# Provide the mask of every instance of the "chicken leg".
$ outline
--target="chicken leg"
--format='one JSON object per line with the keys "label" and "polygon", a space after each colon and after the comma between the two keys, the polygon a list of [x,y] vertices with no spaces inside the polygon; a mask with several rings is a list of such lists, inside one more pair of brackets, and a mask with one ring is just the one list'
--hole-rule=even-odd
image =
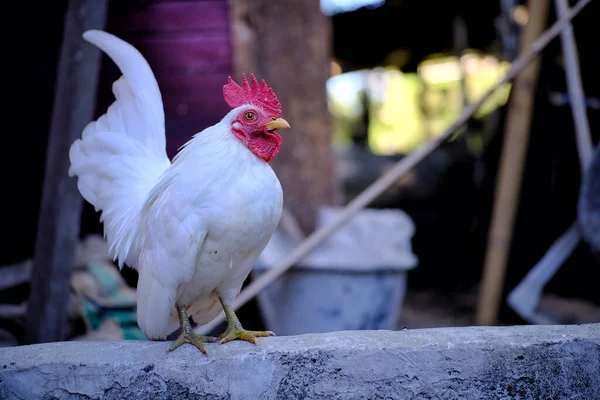
{"label": "chicken leg", "polygon": [[183,344],[186,343],[192,344],[205,354],[208,354],[204,343],[212,343],[217,341],[217,338],[204,336],[197,334],[191,327],[185,306],[177,305],[178,312],[181,328],[181,332],[178,338],[170,345],[169,351],[172,351]]}
{"label": "chicken leg", "polygon": [[224,310],[228,326],[225,332],[218,337],[221,339],[220,343],[223,344],[235,340],[244,340],[252,343],[257,344],[256,339],[258,337],[276,336],[272,331],[248,331],[243,328],[232,307],[230,304],[226,304],[220,296],[219,299]]}

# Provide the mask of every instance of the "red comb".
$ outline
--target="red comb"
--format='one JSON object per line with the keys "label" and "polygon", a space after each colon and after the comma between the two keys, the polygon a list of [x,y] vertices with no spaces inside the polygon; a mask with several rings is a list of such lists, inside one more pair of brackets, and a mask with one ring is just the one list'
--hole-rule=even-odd
{"label": "red comb", "polygon": [[250,74],[251,80],[251,84],[248,83],[245,74],[242,74],[242,86],[239,85],[229,76],[227,84],[223,86],[223,95],[225,100],[230,107],[235,108],[245,104],[251,104],[259,106],[266,111],[271,112],[274,116],[279,117],[281,113],[281,105],[273,91],[266,83],[264,79],[259,84],[254,74]]}

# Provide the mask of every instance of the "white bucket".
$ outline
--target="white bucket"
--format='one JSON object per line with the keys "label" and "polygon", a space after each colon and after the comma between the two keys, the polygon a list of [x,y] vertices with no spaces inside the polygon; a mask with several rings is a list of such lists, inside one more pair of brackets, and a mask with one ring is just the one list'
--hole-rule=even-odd
{"label": "white bucket", "polygon": [[[406,272],[417,266],[418,260],[412,252],[411,239],[414,234],[414,224],[407,214],[399,210],[364,209],[357,214],[301,262],[263,290],[258,296],[258,302],[268,329],[281,336],[308,333],[318,333],[345,330],[366,330],[395,329],[401,311],[406,288]],[[295,245],[277,231],[261,255],[252,273],[256,278],[291,252]],[[322,209],[318,216],[317,227],[327,225],[342,210],[328,207]]]}

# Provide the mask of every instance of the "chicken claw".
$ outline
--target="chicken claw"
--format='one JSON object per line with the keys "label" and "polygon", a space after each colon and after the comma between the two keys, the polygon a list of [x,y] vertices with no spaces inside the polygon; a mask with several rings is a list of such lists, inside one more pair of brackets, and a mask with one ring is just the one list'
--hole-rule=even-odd
{"label": "chicken claw", "polygon": [[187,313],[186,307],[177,305],[181,327],[181,333],[177,339],[173,342],[169,348],[169,351],[172,351],[185,343],[192,344],[205,354],[208,354],[204,343],[213,343],[217,341],[217,338],[204,336],[197,334],[191,327]]}
{"label": "chicken claw", "polygon": [[256,338],[261,337],[275,336],[275,333],[270,331],[248,331],[243,328],[232,307],[228,304],[226,304],[220,299],[227,319],[228,327],[226,331],[219,336],[221,345],[222,344],[235,340],[242,340],[257,344]]}
{"label": "chicken claw", "polygon": [[262,337],[275,336],[274,332],[268,331],[248,331],[241,328],[235,328],[231,329],[227,329],[224,333],[219,336],[221,345],[222,344],[235,340],[242,340],[257,344],[256,337]]}

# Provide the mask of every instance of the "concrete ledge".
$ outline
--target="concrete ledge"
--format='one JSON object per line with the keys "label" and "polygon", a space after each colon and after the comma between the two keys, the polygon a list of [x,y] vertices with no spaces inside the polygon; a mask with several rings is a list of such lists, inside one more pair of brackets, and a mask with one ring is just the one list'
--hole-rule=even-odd
{"label": "concrete ledge", "polygon": [[580,399],[600,399],[600,323],[576,326],[533,326],[490,328],[452,328],[402,331],[355,331],[261,339],[258,347],[244,342],[208,346],[209,358],[188,344],[171,353],[167,353],[168,343],[140,341],[105,342],[68,342],[0,349],[0,398],[5,399],[268,399]]}

